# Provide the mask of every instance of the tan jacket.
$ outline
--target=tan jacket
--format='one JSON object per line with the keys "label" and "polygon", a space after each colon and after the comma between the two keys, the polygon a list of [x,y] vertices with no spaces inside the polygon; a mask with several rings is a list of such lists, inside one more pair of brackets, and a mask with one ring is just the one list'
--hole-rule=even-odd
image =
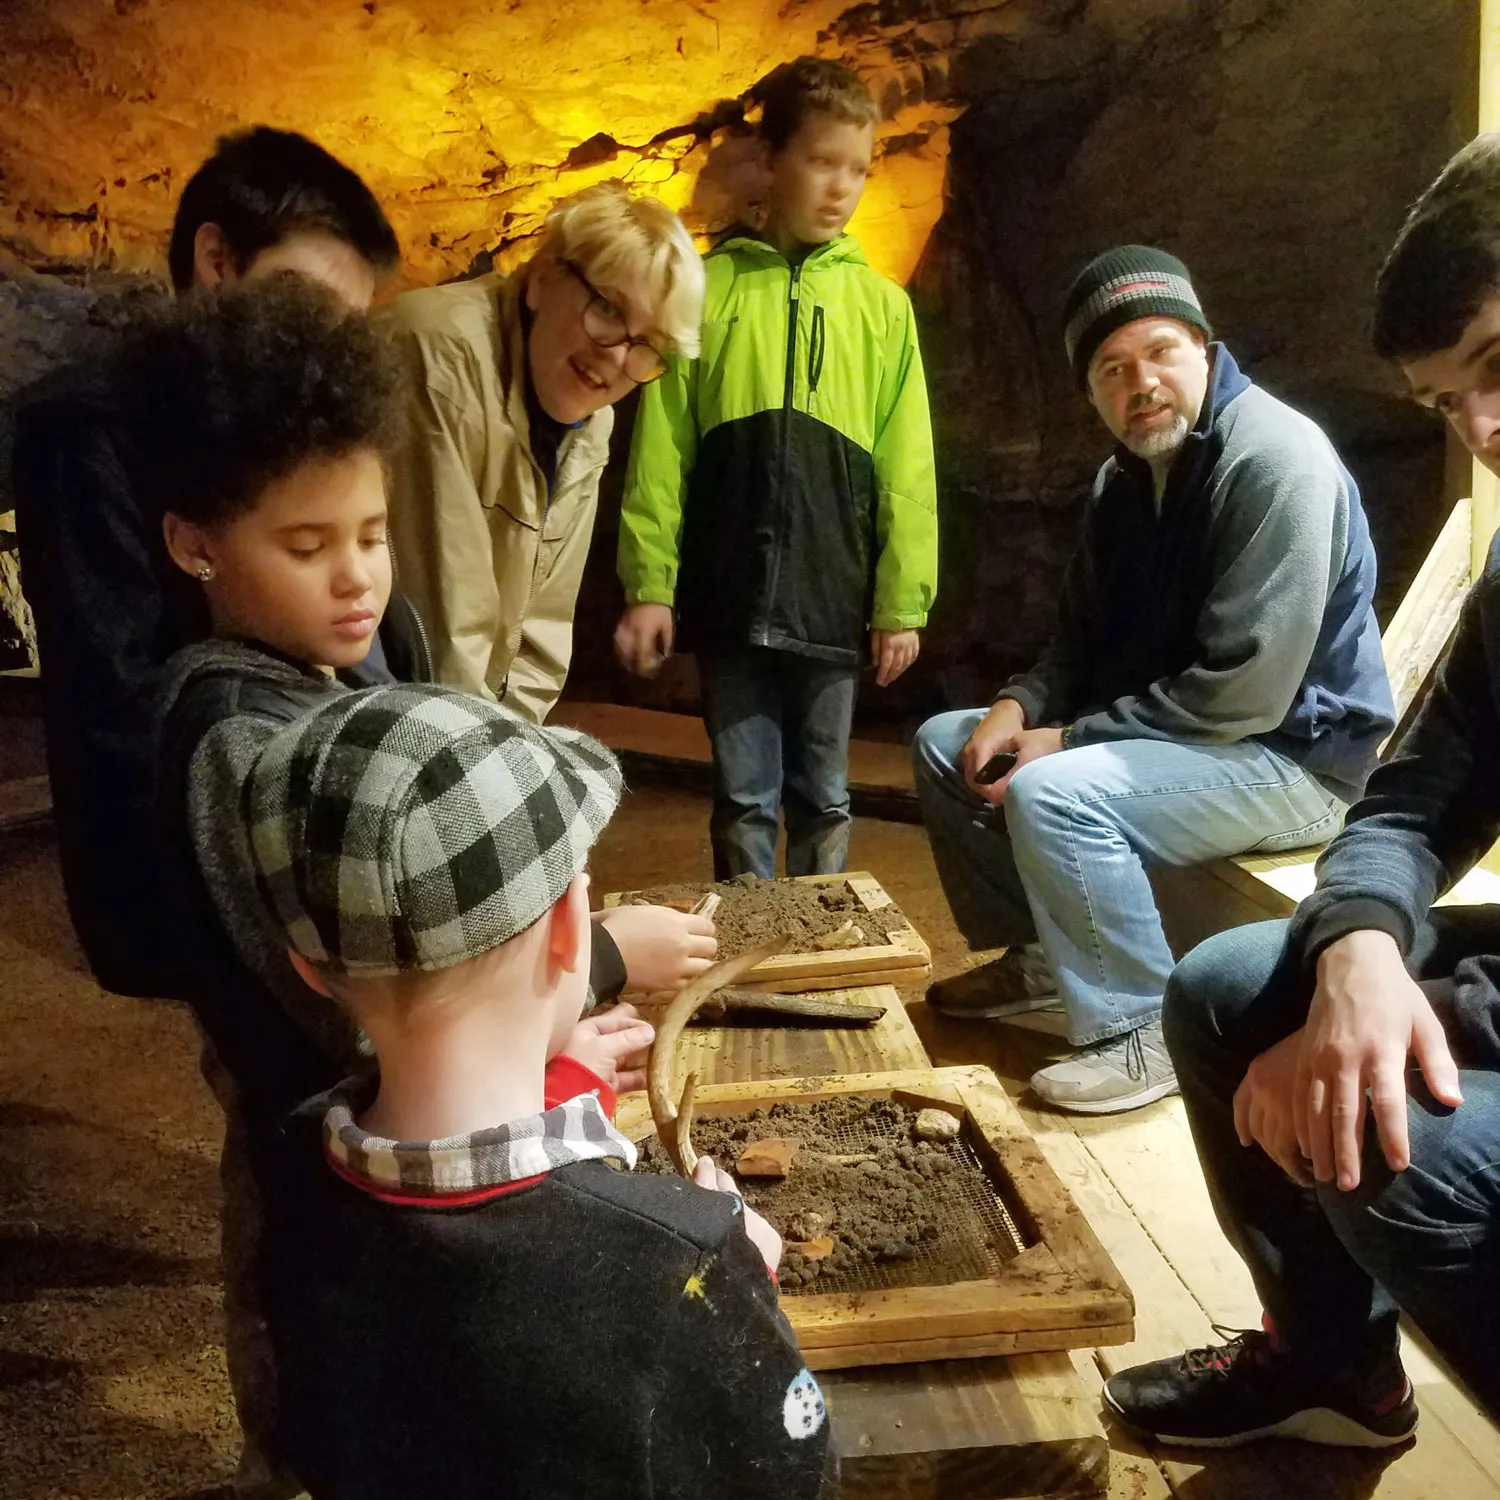
{"label": "tan jacket", "polygon": [[393,467],[389,514],[399,580],[427,629],[437,680],[495,697],[536,723],[543,720],[561,692],[571,656],[573,616],[590,540],[613,419],[608,407],[562,438],[550,504],[542,472],[532,456],[525,392],[525,347],[521,314],[523,278],[488,275],[481,279],[406,293],[376,316],[378,324],[398,349],[411,377],[410,431]]}

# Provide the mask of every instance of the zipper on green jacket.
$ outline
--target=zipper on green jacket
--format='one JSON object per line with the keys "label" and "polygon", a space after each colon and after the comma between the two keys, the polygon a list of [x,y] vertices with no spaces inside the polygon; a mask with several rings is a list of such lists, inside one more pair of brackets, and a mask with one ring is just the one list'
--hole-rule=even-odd
{"label": "zipper on green jacket", "polygon": [[766,595],[768,612],[762,624],[760,644],[767,644],[769,636],[769,612],[775,600],[788,521],[787,491],[796,370],[796,340],[800,293],[800,281],[803,261],[790,265],[789,301],[779,485],[779,502],[780,520],[775,551]]}

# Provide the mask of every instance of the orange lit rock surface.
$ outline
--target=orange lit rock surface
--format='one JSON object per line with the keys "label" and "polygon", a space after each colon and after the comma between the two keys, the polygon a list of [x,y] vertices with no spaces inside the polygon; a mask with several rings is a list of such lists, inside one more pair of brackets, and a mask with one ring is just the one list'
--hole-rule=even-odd
{"label": "orange lit rock surface", "polygon": [[406,251],[408,279],[424,283],[461,273],[483,252],[514,261],[556,196],[608,176],[646,183],[676,208],[686,208],[711,143],[687,127],[720,100],[736,97],[778,62],[814,49],[850,55],[888,107],[882,139],[899,143],[888,170],[879,171],[854,227],[881,268],[906,279],[941,208],[946,124],[954,112],[944,101],[946,70],[933,43],[924,69],[899,26],[894,45],[872,24],[839,42],[827,34],[847,8],[833,0],[696,0],[595,0],[213,0],[9,0],[0,57],[0,252],[12,263],[158,268],[176,193],[224,130],[264,121],[308,133],[363,173],[392,215]]}

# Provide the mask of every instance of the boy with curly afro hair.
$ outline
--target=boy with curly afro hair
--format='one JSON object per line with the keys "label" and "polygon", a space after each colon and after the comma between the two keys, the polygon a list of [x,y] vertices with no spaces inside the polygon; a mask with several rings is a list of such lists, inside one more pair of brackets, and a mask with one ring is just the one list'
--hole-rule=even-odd
{"label": "boy with curly afro hair", "polygon": [[[204,1069],[228,1116],[224,1159],[224,1249],[230,1373],[248,1446],[238,1492],[270,1497],[298,1491],[273,1462],[274,1388],[257,1277],[262,1205],[278,1196],[266,1153],[300,1102],[370,1065],[349,1020],[292,969],[285,940],[262,904],[239,812],[249,769],[268,740],[296,716],[358,688],[429,676],[420,622],[392,591],[392,563],[386,535],[386,464],[402,432],[402,379],[388,346],[333,295],[300,277],[283,276],[178,304],[139,328],[126,343],[119,370],[133,479],[163,514],[164,552],[200,597],[210,636],[176,652],[163,673],[155,751],[164,904],[182,989],[210,1040]],[[621,953],[601,923],[591,923],[590,985],[596,998],[628,982],[645,989],[660,979],[660,934],[681,916],[652,907]],[[621,1026],[635,1022],[626,1005],[611,1013]]]}

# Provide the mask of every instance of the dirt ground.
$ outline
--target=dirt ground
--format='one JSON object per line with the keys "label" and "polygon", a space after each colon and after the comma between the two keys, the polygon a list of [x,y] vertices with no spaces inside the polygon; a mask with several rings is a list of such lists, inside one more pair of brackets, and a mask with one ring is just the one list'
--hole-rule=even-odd
{"label": "dirt ground", "polygon": [[[0,835],[0,1496],[5,1500],[181,1500],[228,1478],[239,1443],[221,1352],[217,1255],[219,1113],[198,1073],[195,1031],[188,1014],[172,1006],[106,996],[88,977],[68,925],[51,831],[40,828]],[[705,800],[654,788],[630,793],[593,861],[594,893],[711,877]],[[950,973],[965,963],[920,827],[859,820],[854,830],[849,867],[873,871],[933,947],[936,973]],[[963,1061],[961,1044],[933,1047],[944,1062]]]}

